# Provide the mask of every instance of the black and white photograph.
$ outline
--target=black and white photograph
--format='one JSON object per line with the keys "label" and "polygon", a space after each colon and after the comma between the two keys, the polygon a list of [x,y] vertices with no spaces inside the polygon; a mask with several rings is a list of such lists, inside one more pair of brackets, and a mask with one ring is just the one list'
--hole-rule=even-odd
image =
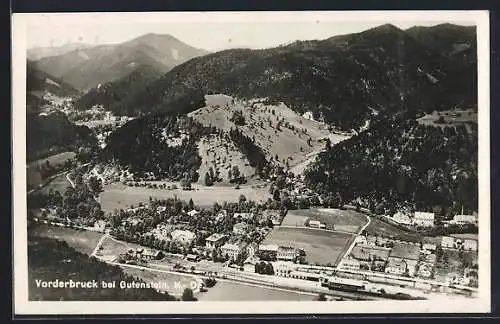
{"label": "black and white photograph", "polygon": [[13,115],[14,271],[15,313],[27,314],[355,313],[477,313],[490,311],[489,38],[488,13],[483,11],[303,12],[50,13],[13,15]]}

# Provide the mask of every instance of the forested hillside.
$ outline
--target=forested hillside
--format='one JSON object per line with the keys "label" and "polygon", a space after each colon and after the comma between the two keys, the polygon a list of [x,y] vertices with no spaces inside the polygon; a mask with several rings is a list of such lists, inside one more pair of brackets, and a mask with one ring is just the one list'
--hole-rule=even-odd
{"label": "forested hillside", "polygon": [[196,172],[202,162],[198,152],[197,143],[201,137],[215,131],[211,128],[205,127],[190,118],[164,114],[152,114],[132,120],[111,134],[106,147],[101,158],[107,161],[115,160],[124,166],[129,168],[135,174],[141,176],[152,174],[156,177],[177,180],[184,178],[192,182],[196,182],[199,176]]}
{"label": "forested hillside", "polygon": [[[28,285],[30,301],[169,301],[176,300],[175,297],[157,292],[153,289],[123,289],[119,287],[119,281],[134,282],[143,282],[141,280],[125,274],[119,267],[109,265],[76,251],[64,242],[52,239],[39,237],[31,235],[28,241]],[[116,288],[47,288],[37,287],[37,280],[48,282],[56,280],[65,281],[70,280],[83,282],[95,280],[100,284],[102,280],[108,282],[116,281]]]}
{"label": "forested hillside", "polygon": [[474,130],[469,134],[464,126],[454,127],[438,127],[421,125],[413,119],[407,119],[403,116],[384,116],[373,122],[369,130],[336,145],[321,153],[305,174],[306,181],[309,186],[321,192],[339,193],[344,201],[351,201],[359,198],[368,207],[373,209],[394,208],[397,203],[409,202],[419,210],[433,211],[440,215],[453,215],[461,212],[462,206],[465,213],[471,213],[478,209],[478,190],[477,175],[478,147],[477,124],[472,124]]}
{"label": "forested hillside", "polygon": [[[173,102],[187,96],[196,103],[203,94],[221,93],[247,99],[267,97],[272,100],[282,101],[289,107],[299,112],[312,111],[314,115],[345,129],[359,128],[373,111],[435,110],[448,109],[455,106],[467,107],[474,106],[476,101],[476,82],[475,71],[428,48],[403,31],[391,25],[385,25],[359,33],[334,37],[321,41],[296,42],[290,45],[264,50],[234,49],[198,57],[176,67],[159,79],[146,85],[142,90],[132,94],[113,107],[114,111],[124,114],[132,112],[169,111],[176,107]],[[194,110],[201,106],[193,105],[187,108]]]}
{"label": "forested hillside", "polygon": [[61,112],[58,112],[47,115],[39,115],[31,113],[27,113],[27,132],[26,136],[27,144],[27,160],[31,161],[64,151],[74,151],[85,146],[95,146],[97,142],[90,129],[85,126],[78,126],[70,122],[65,114]]}

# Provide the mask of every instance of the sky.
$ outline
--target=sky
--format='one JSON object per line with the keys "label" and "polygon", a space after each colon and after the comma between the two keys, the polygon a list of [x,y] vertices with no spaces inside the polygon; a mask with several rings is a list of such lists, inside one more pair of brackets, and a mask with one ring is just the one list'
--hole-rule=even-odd
{"label": "sky", "polygon": [[94,45],[120,43],[148,33],[169,34],[192,46],[212,51],[235,47],[267,48],[299,40],[325,39],[335,35],[359,32],[386,23],[391,23],[399,28],[406,29],[416,25],[421,26],[431,26],[447,22],[463,25],[476,25],[476,18],[471,15],[448,13],[438,15],[427,13],[417,15],[405,13],[398,14],[390,13],[372,14],[349,12],[325,12],[243,13],[146,13],[61,14],[40,14],[24,15],[27,22],[26,34],[27,48],[54,46],[78,42]]}

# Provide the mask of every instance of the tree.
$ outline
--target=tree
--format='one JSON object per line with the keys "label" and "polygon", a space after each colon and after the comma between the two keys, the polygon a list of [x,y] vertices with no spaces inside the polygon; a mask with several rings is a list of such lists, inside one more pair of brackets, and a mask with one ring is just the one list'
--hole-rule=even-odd
{"label": "tree", "polygon": [[207,172],[206,171],[205,178],[205,185],[208,186],[212,186],[214,184],[213,177]]}
{"label": "tree", "polygon": [[93,176],[89,178],[89,182],[88,185],[90,189],[95,195],[99,194],[103,190],[102,185],[102,183],[97,177]]}
{"label": "tree", "polygon": [[192,210],[194,209],[194,202],[191,197],[188,203],[188,207],[191,211]]}
{"label": "tree", "polygon": [[183,293],[182,296],[182,301],[195,301],[198,300],[194,297],[193,292],[190,288],[185,288]]}

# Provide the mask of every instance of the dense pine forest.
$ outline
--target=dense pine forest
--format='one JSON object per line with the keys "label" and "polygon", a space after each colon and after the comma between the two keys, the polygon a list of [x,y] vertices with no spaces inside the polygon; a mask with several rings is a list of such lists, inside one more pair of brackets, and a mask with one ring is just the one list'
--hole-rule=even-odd
{"label": "dense pine forest", "polygon": [[407,202],[414,205],[415,209],[433,211],[442,216],[451,216],[461,212],[462,206],[467,214],[478,210],[477,160],[478,154],[477,124],[471,124],[475,129],[469,133],[465,126],[454,127],[448,126],[438,127],[421,125],[414,120],[401,117],[382,117],[372,123],[369,130],[326,150],[306,172],[306,180],[309,186],[321,192],[332,192],[340,194],[345,201],[360,199],[370,208],[385,208],[394,209],[396,204]]}

